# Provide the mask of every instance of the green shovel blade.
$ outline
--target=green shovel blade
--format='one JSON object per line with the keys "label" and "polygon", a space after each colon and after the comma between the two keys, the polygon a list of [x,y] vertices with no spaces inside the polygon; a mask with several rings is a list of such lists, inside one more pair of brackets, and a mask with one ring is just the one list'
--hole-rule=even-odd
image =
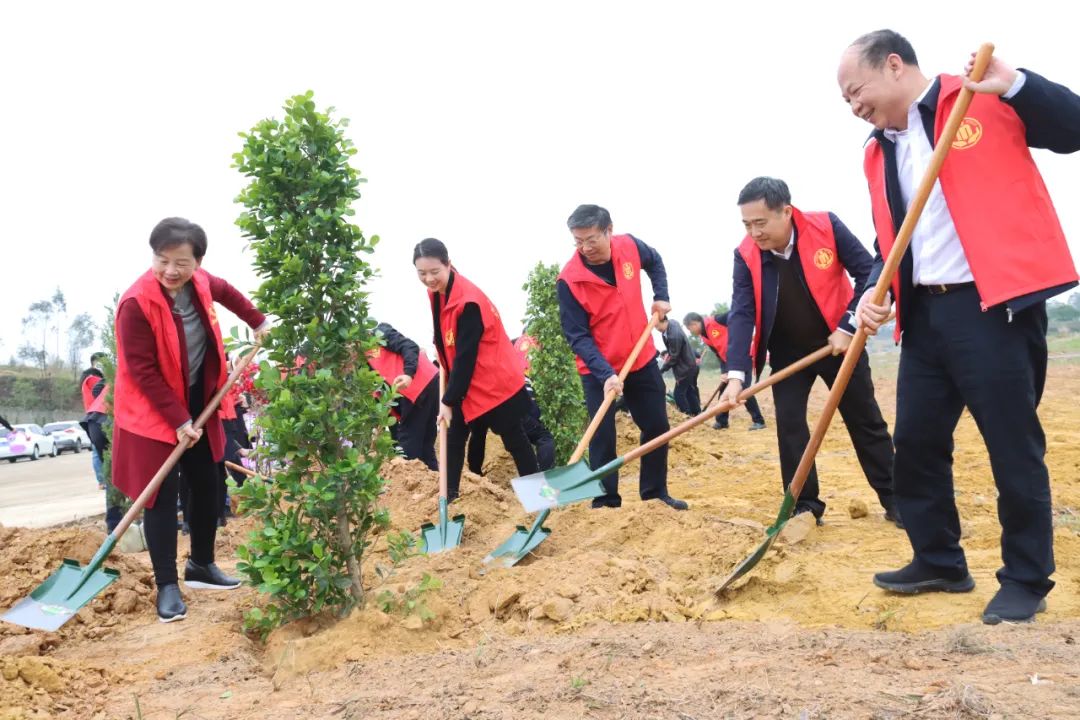
{"label": "green shovel blade", "polygon": [[760,562],[772,545],[790,517],[796,501],[790,492],[786,492],[776,520],[772,526],[766,529],[766,538],[753,553],[738,564],[715,592],[718,596],[740,578],[745,575]]}
{"label": "green shovel blade", "polygon": [[80,609],[118,578],[120,573],[114,570],[94,568],[92,564],[83,569],[77,560],[65,559],[61,567],[26,597],[0,618],[7,622],[38,630],[56,631]]}
{"label": "green shovel blade", "polygon": [[550,510],[543,510],[530,528],[519,525],[509,539],[493,550],[484,558],[483,563],[486,565],[494,562],[498,566],[509,568],[525,557],[551,534],[551,530],[541,526],[549,514]]}
{"label": "green shovel blade", "polygon": [[601,482],[602,478],[621,467],[624,461],[620,457],[593,471],[584,459],[573,464],[513,479],[510,483],[526,512],[534,512],[551,509],[577,502],[602,496],[607,493]]}
{"label": "green shovel blade", "polygon": [[439,498],[439,505],[440,522],[438,524],[426,523],[420,528],[422,544],[421,552],[425,554],[432,554],[455,548],[461,544],[465,515],[459,515],[449,518],[446,498]]}

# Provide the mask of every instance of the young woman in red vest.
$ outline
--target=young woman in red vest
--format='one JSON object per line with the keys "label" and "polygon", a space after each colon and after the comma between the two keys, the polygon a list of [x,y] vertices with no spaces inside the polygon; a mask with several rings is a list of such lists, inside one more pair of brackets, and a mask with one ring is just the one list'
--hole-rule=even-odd
{"label": "young woman in red vest", "polygon": [[[686,315],[683,322],[689,332],[694,336],[700,337],[705,345],[712,350],[719,361],[722,375],[721,394],[726,387],[728,367],[727,362],[728,331],[727,327],[728,313],[704,316],[691,312]],[[752,419],[751,431],[764,429],[766,425],[756,398],[752,396],[746,401],[745,406]],[[717,415],[713,428],[726,430],[729,426],[729,413],[725,412]]]}
{"label": "young woman in red vest", "polygon": [[438,390],[438,370],[414,341],[403,335],[387,323],[378,323],[376,331],[382,338],[383,345],[367,354],[369,364],[377,371],[386,383],[398,392],[396,409],[395,439],[406,459],[420,459],[432,470],[438,470],[435,446],[439,403]]}
{"label": "young woman in red vest", "polygon": [[529,411],[530,403],[526,392],[522,358],[510,342],[496,308],[482,291],[452,267],[446,246],[437,239],[427,238],[414,247],[413,261],[420,281],[427,287],[433,322],[435,343],[441,363],[448,373],[446,390],[440,402],[439,418],[448,425],[448,497],[452,500],[458,496],[461,474],[465,459],[465,447],[470,425],[495,431],[513,458],[519,475],[533,474],[539,470],[536,456],[521,423]]}
{"label": "young woman in red vest", "polygon": [[[866,249],[833,213],[802,212],[792,206],[790,191],[782,180],[760,176],[743,187],[738,202],[747,234],[735,252],[733,295],[728,320],[729,383],[720,399],[735,402],[752,371],[760,375],[767,357],[773,372],[828,344],[834,354],[772,387],[783,485],[788,488],[810,437],[806,415],[809,392],[819,377],[831,388],[842,363],[841,354],[849,347],[854,330],[852,316],[858,294],[866,287],[872,261]],[[876,400],[868,358],[861,355],[839,407],[864,474],[877,495],[887,519],[899,524],[892,495],[892,441]],[[798,500],[794,513],[812,512],[819,522],[826,505],[820,498],[817,471],[813,466]],[[857,289],[852,289],[849,273],[855,280]]]}
{"label": "young woman in red vest", "polygon": [[221,303],[259,333],[265,332],[266,318],[236,288],[200,268],[207,248],[207,236],[200,226],[178,217],[162,220],[151,233],[152,265],[121,297],[116,316],[117,368],[113,400],[115,428],[113,440],[112,473],[114,485],[134,500],[179,442],[190,446],[144,512],[144,527],[158,591],[156,612],[163,623],[185,618],[186,608],[178,588],[176,511],[181,471],[190,488],[191,552],[183,573],[186,587],[204,589],[233,589],[241,582],[224,574],[214,563],[214,543],[223,494],[218,464],[224,455],[225,438],[220,419],[216,412],[202,430],[194,431],[190,425],[226,378],[226,360],[214,303]]}
{"label": "young woman in red vest", "polygon": [[[654,291],[651,311],[665,318],[669,310],[666,269],[658,252],[631,235],[613,235],[609,211],[596,205],[581,205],[567,219],[577,249],[558,277],[557,290],[563,332],[576,358],[589,415],[594,415],[610,390],[622,394],[626,407],[641,431],[641,443],[667,432],[666,388],[656,362],[656,347],[648,341],[623,383],[618,374],[649,322],[642,299],[641,272],[648,274]],[[670,496],[667,485],[667,444],[641,459],[638,492],[641,500],[657,500],[676,510],[688,510],[688,503]],[[589,467],[598,468],[616,458],[615,407],[603,419],[589,446]],[[617,472],[602,479],[607,494],[592,500],[592,508],[621,507]]]}
{"label": "young woman in red vest", "polygon": [[[1045,436],[1036,410],[1047,378],[1046,300],[1077,285],[1077,273],[1057,213],[1028,147],[1071,153],[1080,150],[1080,96],[1028,70],[1016,70],[994,56],[979,84],[954,75],[924,76],[910,42],[894,31],[882,29],[859,38],[844,52],[838,72],[839,86],[853,113],[876,127],[865,147],[864,171],[869,184],[878,251],[870,284],[878,277],[946,121],[965,83],[975,93],[931,192],[891,288],[897,308],[896,339],[903,341],[897,384],[895,485],[915,557],[905,568],[875,575],[875,585],[894,592],[970,591],[974,586],[960,542],[961,530],[953,490],[953,433],[965,406],[971,411],[986,445],[997,490],[1003,565],[996,574],[1001,587],[982,613],[986,623],[1031,621],[1046,606],[1044,598],[1054,586],[1053,525]],[[891,308],[863,303],[858,318],[875,333]]]}

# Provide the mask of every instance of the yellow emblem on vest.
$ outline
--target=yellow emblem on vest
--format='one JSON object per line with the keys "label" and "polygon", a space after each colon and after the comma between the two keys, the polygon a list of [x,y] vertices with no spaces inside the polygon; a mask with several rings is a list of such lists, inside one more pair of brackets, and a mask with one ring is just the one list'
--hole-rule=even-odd
{"label": "yellow emblem on vest", "polygon": [[208,316],[211,326],[218,325],[218,319],[215,307],[211,304],[207,309]]}
{"label": "yellow emblem on vest", "polygon": [[445,332],[445,346],[453,346],[455,339],[454,333],[452,329],[450,329]]}
{"label": "yellow emblem on vest", "polygon": [[824,270],[829,268],[834,263],[835,255],[833,251],[827,248],[821,248],[815,252],[814,257],[815,266],[819,269]]}
{"label": "yellow emblem on vest", "polygon": [[714,328],[710,331],[710,335],[712,338],[716,338],[720,336],[721,332],[718,328]]}
{"label": "yellow emblem on vest", "polygon": [[626,279],[632,279],[634,276],[634,269],[632,263],[628,262],[625,262],[622,267],[623,274]]}
{"label": "yellow emblem on vest", "polygon": [[983,126],[976,118],[965,116],[962,121],[952,144],[952,149],[961,150],[970,148],[979,142],[983,134]]}
{"label": "yellow emblem on vest", "polygon": [[378,346],[367,352],[370,359],[375,359],[379,357],[381,353],[381,346]]}

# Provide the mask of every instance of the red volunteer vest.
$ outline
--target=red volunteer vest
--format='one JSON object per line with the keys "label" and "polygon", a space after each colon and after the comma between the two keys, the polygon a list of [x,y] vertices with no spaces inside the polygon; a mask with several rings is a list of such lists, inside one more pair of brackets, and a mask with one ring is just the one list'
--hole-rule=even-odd
{"label": "red volunteer vest", "polygon": [[[398,353],[391,351],[385,347],[380,346],[367,352],[368,361],[372,368],[376,370],[388,385],[392,386],[393,380],[404,373],[404,358]],[[419,395],[438,373],[437,369],[422,351],[419,355],[417,369],[412,381],[407,388],[396,391],[414,403]]]}
{"label": "red volunteer vest", "polygon": [[[475,368],[469,388],[462,402],[462,411],[466,422],[470,422],[504,402],[524,387],[524,373],[521,356],[514,348],[505,331],[498,311],[482,291],[459,273],[455,272],[449,300],[444,297],[439,317],[439,327],[442,337],[443,363],[448,373],[452,371],[456,352],[455,337],[458,319],[466,304],[475,303],[480,309],[483,325],[483,330]],[[434,313],[434,294],[428,291],[429,299]]]}
{"label": "red volunteer vest", "polygon": [[702,334],[702,338],[703,342],[715,350],[721,359],[726,363],[727,359],[728,331],[727,327],[716,321],[711,314],[704,316],[703,321],[704,326]]}
{"label": "red volunteer vest", "polygon": [[91,406],[95,400],[92,392],[93,387],[102,379],[95,375],[90,375],[82,381],[81,390],[81,394],[84,407],[84,412],[89,412]]}
{"label": "red volunteer vest", "polygon": [[[835,331],[849,306],[854,294],[854,290],[843,265],[839,259],[831,221],[827,212],[803,212],[793,208],[793,220],[797,233],[796,248],[808,290],[830,331]],[[757,358],[757,347],[762,334],[762,304],[761,251],[748,234],[737,249],[750,270],[754,289],[755,311],[755,331],[751,346],[751,357]]]}
{"label": "red volunteer vest", "polygon": [[[976,93],[943,165],[938,179],[969,266],[984,310],[1017,297],[1078,280],[1077,273],[1053,203],[1026,144],[1024,124],[1010,106],[995,96]],[[878,140],[872,138],[865,148],[864,169],[870,189],[874,223],[881,255],[886,258],[895,241],[896,233],[888,203],[883,152]],[[961,78],[942,74],[934,130],[935,141],[939,138],[961,88]],[[897,310],[895,340],[901,341],[900,292],[899,271],[891,284]]]}
{"label": "red volunteer vest", "polygon": [[[188,406],[187,379],[184,375],[179,336],[172,315],[172,310],[152,272],[148,270],[121,298],[118,307],[131,298],[135,299],[153,331],[156,345],[158,362],[164,379],[184,407]],[[172,444],[177,442],[176,431],[142,392],[132,377],[125,359],[122,333],[116,332],[117,366],[114,391],[114,416],[117,427],[140,436]],[[210,318],[211,332],[207,339],[207,352],[218,353],[220,372],[214,388],[220,388],[227,379],[225,355],[219,326],[210,289],[208,273],[200,268],[195,271],[191,281],[199,302]]]}
{"label": "red volunteer vest", "polygon": [[[616,372],[620,371],[649,322],[644,306],[641,289],[641,263],[636,244],[630,235],[612,235],[611,240],[611,259],[615,273],[616,285],[611,286],[587,268],[580,253],[576,252],[557,277],[566,282],[571,293],[588,314],[590,332],[600,352]],[[653,361],[657,351],[652,343],[647,342],[630,371],[637,371]],[[578,372],[583,375],[590,372],[582,359],[576,357]]]}
{"label": "red volunteer vest", "polygon": [[237,414],[235,410],[236,405],[239,401],[240,390],[237,382],[234,384],[225,395],[222,400],[218,410],[219,416],[224,420],[233,420],[237,419]]}
{"label": "red volunteer vest", "polygon": [[106,402],[106,398],[109,391],[109,386],[107,383],[97,397],[92,399],[92,401],[86,409],[86,413],[97,413],[106,414],[108,411],[108,403]]}

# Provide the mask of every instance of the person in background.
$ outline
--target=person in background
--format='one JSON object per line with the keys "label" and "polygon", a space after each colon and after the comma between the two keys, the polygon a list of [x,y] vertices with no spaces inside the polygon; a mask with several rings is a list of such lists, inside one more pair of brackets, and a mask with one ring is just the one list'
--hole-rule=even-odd
{"label": "person in background", "polygon": [[697,357],[681,325],[665,317],[657,326],[667,350],[667,356],[661,369],[661,373],[671,370],[675,379],[675,385],[673,394],[676,407],[684,413],[694,417],[702,412],[698,383],[699,367]]}

